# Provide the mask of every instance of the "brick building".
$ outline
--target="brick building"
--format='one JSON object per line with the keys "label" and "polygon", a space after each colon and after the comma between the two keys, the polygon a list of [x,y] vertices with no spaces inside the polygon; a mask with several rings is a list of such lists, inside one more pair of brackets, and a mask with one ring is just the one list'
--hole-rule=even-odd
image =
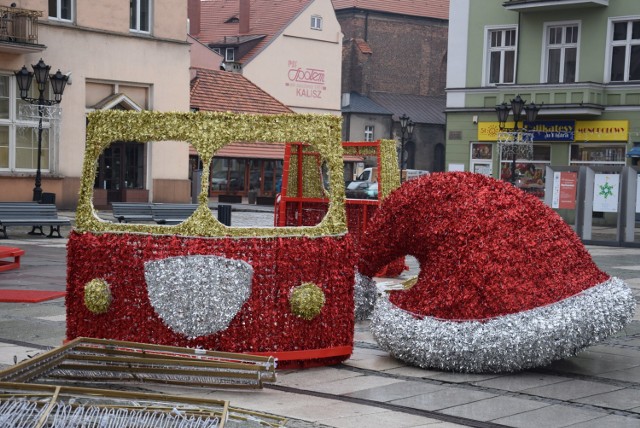
{"label": "brick building", "polygon": [[[400,127],[398,119],[402,114],[407,114],[416,124],[413,136],[407,143],[404,157],[407,161],[405,167],[436,171],[444,169],[444,140],[445,118],[443,112],[445,108],[444,98],[446,79],[449,0],[431,0],[420,2],[405,0],[390,2],[379,0],[332,0],[343,35],[342,87],[345,124],[344,136],[353,141],[367,139],[394,138],[400,140]],[[368,105],[369,108],[359,111],[356,105],[350,105],[351,100],[361,100],[362,96],[370,99],[357,105]],[[382,111],[388,111],[393,114],[373,114],[370,102],[379,104]]]}

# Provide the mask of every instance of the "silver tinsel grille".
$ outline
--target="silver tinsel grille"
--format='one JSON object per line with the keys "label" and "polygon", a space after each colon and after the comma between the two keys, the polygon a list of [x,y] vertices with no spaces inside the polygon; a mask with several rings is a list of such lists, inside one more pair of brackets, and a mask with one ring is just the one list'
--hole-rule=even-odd
{"label": "silver tinsel grille", "polygon": [[373,311],[377,296],[377,289],[375,281],[371,278],[361,274],[356,271],[355,278],[354,292],[355,316],[356,321],[359,321],[367,319]]}
{"label": "silver tinsel grille", "polygon": [[226,329],[250,295],[253,272],[253,268],[244,261],[215,256],[194,255],[168,258],[145,263],[145,277],[147,284],[149,300],[161,319],[173,330],[190,338],[212,334]]}
{"label": "silver tinsel grille", "polygon": [[375,339],[382,348],[401,360],[416,366],[461,372],[509,372],[547,365],[553,361],[572,356],[582,349],[611,335],[620,330],[632,319],[636,304],[629,287],[617,277],[610,279],[579,294],[549,305],[522,312],[480,321],[451,321],[427,317],[421,319],[393,305],[386,296],[379,298],[372,317],[371,328]]}

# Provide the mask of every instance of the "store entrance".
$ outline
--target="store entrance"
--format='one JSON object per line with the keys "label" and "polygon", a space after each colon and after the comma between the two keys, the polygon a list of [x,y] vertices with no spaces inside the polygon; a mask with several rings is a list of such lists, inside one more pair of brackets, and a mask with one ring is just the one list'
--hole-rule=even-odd
{"label": "store entrance", "polygon": [[128,189],[144,189],[144,144],[125,142],[117,142],[105,149],[99,159],[98,171],[94,188],[106,190],[107,199],[107,203],[128,201],[126,194]]}

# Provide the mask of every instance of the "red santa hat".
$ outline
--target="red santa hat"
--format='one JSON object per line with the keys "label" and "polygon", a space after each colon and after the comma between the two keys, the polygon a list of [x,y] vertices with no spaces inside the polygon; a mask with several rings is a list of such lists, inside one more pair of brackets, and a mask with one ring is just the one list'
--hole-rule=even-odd
{"label": "red santa hat", "polygon": [[372,277],[380,267],[402,255],[412,255],[420,262],[420,272],[416,284],[408,290],[394,291],[377,302],[372,319],[372,331],[380,346],[398,358],[417,366],[467,372],[490,372],[511,371],[538,366],[573,355],[583,348],[621,329],[633,316],[635,301],[628,287],[620,279],[610,277],[596,266],[580,240],[567,223],[537,198],[525,193],[508,183],[477,174],[465,173],[437,173],[407,182],[385,200],[364,235],[358,271]]}

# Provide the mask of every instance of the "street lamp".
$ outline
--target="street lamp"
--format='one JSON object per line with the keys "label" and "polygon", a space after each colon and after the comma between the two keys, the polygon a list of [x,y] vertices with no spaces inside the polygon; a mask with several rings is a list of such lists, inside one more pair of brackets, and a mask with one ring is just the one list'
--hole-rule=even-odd
{"label": "street lamp", "polygon": [[[504,102],[496,107],[499,125],[502,132],[505,128],[510,109],[512,111],[514,124],[512,129],[507,133],[511,134],[506,144],[511,146],[509,151],[512,157],[510,182],[515,185],[516,183],[516,162],[518,150],[518,145],[528,142],[524,140],[530,139],[532,143],[532,137],[525,126],[532,123],[536,120],[539,111],[541,107],[532,102],[528,104],[522,98],[518,95],[510,101],[510,105]],[[524,110],[526,121],[523,125],[522,129],[518,128],[518,123]]]}
{"label": "street lamp", "polygon": [[[405,113],[399,118],[400,122],[401,130],[401,145],[400,168],[400,183],[404,182],[403,181],[404,157],[405,149],[405,141],[410,141],[412,137],[414,129],[415,124]],[[406,139],[404,138],[406,134]]]}
{"label": "street lamp", "polygon": [[[17,72],[14,72],[20,93],[20,98],[27,102],[38,106],[38,114],[39,118],[38,133],[37,168],[35,180],[35,186],[33,190],[33,200],[38,202],[42,200],[41,177],[42,128],[43,115],[44,113],[44,106],[49,106],[61,103],[62,96],[69,77],[68,75],[63,75],[59,69],[55,74],[49,74],[51,66],[47,65],[42,59],[35,65],[32,65],[33,72],[28,71],[25,65]],[[34,76],[35,77],[39,93],[38,98],[32,98],[28,96],[30,87]],[[54,96],[53,101],[44,97],[49,82],[50,82]]]}

